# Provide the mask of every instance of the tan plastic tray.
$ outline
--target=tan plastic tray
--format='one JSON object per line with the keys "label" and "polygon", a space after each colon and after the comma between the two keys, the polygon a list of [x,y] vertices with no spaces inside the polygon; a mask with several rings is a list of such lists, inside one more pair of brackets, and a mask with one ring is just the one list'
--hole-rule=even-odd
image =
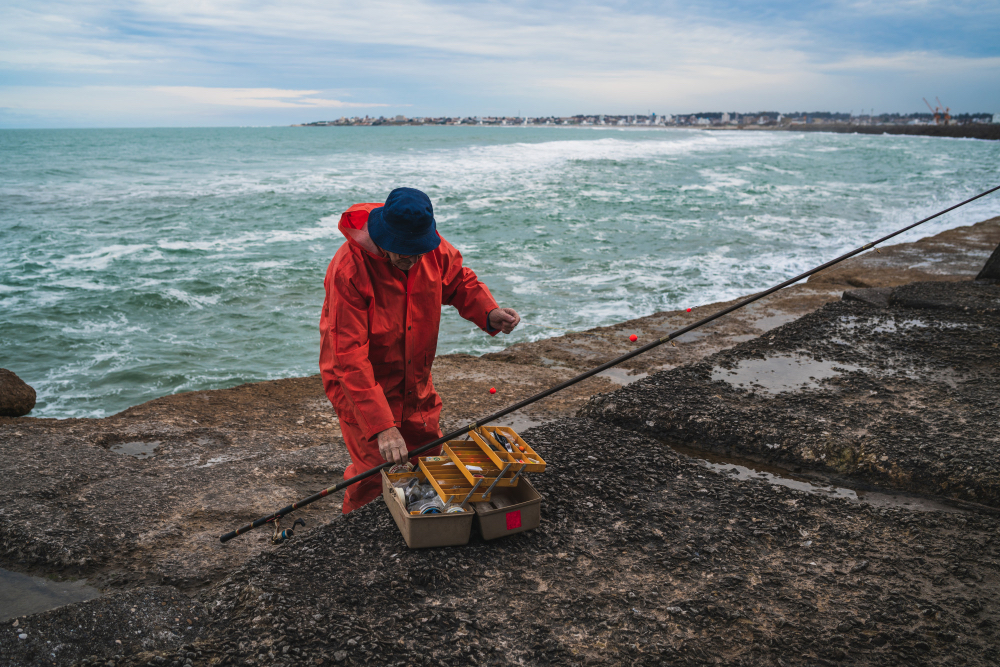
{"label": "tan plastic tray", "polygon": [[[491,460],[496,467],[503,469],[508,463],[512,464],[510,471],[515,473],[523,467],[525,472],[539,473],[544,471],[546,467],[545,461],[510,427],[499,427],[485,426],[470,432],[471,438]],[[508,452],[493,435],[499,431],[514,445],[514,453]]]}
{"label": "tan plastic tray", "polygon": [[[464,469],[460,471],[458,466],[446,456],[419,458],[419,470],[437,491],[441,500],[446,503],[452,503],[475,502],[489,499],[485,493],[489,486],[484,481],[477,484],[477,480],[470,483],[463,473],[469,472]],[[475,493],[470,494],[475,489]]]}
{"label": "tan plastic tray", "polygon": [[[513,486],[517,484],[517,474],[513,471],[517,466],[512,466],[505,472],[495,466],[491,458],[475,442],[465,441],[449,441],[443,447],[442,453],[449,458],[459,472],[463,474],[469,484],[474,484],[480,477],[484,479],[481,486],[486,489]],[[481,471],[470,471],[467,466],[478,467]],[[503,476],[499,475],[503,472]]]}
{"label": "tan plastic tray", "polygon": [[425,476],[418,472],[390,474],[383,470],[382,474],[383,498],[408,547],[412,549],[435,547],[464,545],[469,541],[474,513],[469,507],[462,513],[457,513],[422,515],[411,515],[400,502],[393,489],[392,482],[405,477],[412,477],[415,473],[422,482]]}

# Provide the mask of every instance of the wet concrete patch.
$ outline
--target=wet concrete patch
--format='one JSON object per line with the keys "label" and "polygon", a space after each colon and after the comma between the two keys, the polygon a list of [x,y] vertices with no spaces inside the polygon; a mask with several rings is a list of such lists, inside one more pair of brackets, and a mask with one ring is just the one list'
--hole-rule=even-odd
{"label": "wet concrete patch", "polygon": [[756,319],[753,323],[754,327],[762,331],[766,332],[797,319],[802,314],[794,313],[788,313],[781,312]]}
{"label": "wet concrete patch", "polygon": [[860,366],[830,361],[819,361],[803,354],[770,356],[759,359],[741,359],[733,369],[718,367],[713,368],[711,377],[713,381],[722,380],[735,387],[752,388],[759,388],[771,393],[777,393],[819,388],[822,381],[845,373],[859,370]]}
{"label": "wet concrete patch", "polygon": [[142,441],[134,441],[116,444],[111,447],[111,451],[118,454],[128,455],[141,460],[153,456],[157,447],[162,443],[158,441],[144,442]]}
{"label": "wet concrete patch", "polygon": [[648,373],[642,372],[635,372],[624,368],[612,367],[597,374],[598,376],[607,378],[616,384],[625,386],[648,376]]}
{"label": "wet concrete patch", "polygon": [[815,471],[797,472],[777,466],[764,464],[746,459],[720,456],[701,450],[665,442],[664,445],[679,453],[689,457],[709,470],[741,480],[760,480],[771,484],[822,497],[843,499],[853,502],[865,503],[874,507],[888,507],[920,511],[951,512],[960,513],[973,510],[956,506],[934,498],[911,494],[887,492],[870,487],[856,488],[846,485],[844,481]]}
{"label": "wet concrete patch", "polygon": [[20,616],[37,613],[65,605],[89,600],[99,596],[101,592],[83,580],[70,580],[60,581],[0,569],[0,621],[5,621]]}

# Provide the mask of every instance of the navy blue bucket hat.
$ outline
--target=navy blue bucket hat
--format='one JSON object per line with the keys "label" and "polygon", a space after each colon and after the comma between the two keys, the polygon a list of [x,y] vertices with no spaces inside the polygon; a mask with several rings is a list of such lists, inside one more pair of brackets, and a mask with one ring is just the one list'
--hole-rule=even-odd
{"label": "navy blue bucket hat", "polygon": [[374,209],[370,212],[368,220],[368,234],[375,244],[384,250],[403,255],[413,256],[430,252],[440,244],[440,238],[437,234],[431,201],[424,192],[411,188],[397,188],[390,193],[383,207]]}

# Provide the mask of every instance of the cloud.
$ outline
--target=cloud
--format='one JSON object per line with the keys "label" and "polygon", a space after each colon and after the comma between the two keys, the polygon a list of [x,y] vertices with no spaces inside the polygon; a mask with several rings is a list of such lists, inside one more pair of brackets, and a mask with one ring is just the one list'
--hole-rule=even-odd
{"label": "cloud", "polygon": [[310,97],[321,93],[317,90],[287,90],[267,88],[216,88],[185,86],[159,86],[149,90],[178,96],[202,104],[262,108],[365,108],[390,106],[383,103],[362,103]]}
{"label": "cloud", "polygon": [[722,107],[732,110],[872,107],[903,111],[922,107],[921,96],[942,95],[956,108],[980,111],[1000,106],[1000,40],[1000,8],[995,3],[967,0],[941,5],[920,0],[805,3],[788,0],[756,5],[730,0],[707,0],[703,3],[660,2],[455,2],[434,0],[347,2],[335,0],[275,0],[265,3],[236,0],[178,0],[174,2],[95,0],[87,2],[8,0],[0,27],[0,105],[31,115],[31,87],[41,112],[79,97],[96,106],[105,90],[107,122],[168,122],[171,114],[181,121],[282,124],[312,120],[309,109],[409,109],[413,115],[516,113],[519,108],[529,115],[657,110],[672,113]]}

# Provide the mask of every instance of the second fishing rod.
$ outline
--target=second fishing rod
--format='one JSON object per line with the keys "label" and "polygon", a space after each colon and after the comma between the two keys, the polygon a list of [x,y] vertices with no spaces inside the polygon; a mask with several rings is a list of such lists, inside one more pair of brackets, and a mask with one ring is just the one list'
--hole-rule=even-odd
{"label": "second fishing rod", "polygon": [[[409,452],[408,457],[412,458],[468,433],[630,359],[642,354],[721,317],[748,305],[823,270],[870,249],[888,240],[927,222],[999,190],[999,185],[866,244],[759,293],[752,295],[689,325],[668,334],[572,378],[492,414],[446,434]],[[220,540],[224,543],[251,530],[276,521],[288,514],[393,466],[392,462],[386,462],[316,493],[302,500],[287,506],[221,536]]]}

